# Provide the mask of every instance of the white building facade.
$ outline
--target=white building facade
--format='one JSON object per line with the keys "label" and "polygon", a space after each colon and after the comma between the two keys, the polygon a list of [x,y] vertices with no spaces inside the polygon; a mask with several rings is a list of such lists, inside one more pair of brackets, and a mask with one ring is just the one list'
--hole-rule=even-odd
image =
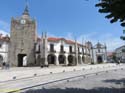
{"label": "white building facade", "polygon": [[2,36],[2,34],[0,34],[0,65],[4,62],[8,62],[8,51],[9,41],[9,37],[7,36]]}
{"label": "white building facade", "polygon": [[93,58],[92,62],[97,63],[107,62],[107,49],[106,45],[104,45],[98,42],[95,46],[92,47],[92,54]]}
{"label": "white building facade", "polygon": [[[68,40],[64,38],[51,37],[47,37],[47,34],[45,33],[43,34],[42,35],[40,39],[39,37],[35,45],[35,55],[36,61],[35,59],[35,64],[34,66],[48,65],[51,66],[73,66],[85,64],[97,63],[106,62],[107,58],[107,54],[106,56],[107,51],[106,46],[99,43],[97,43],[94,47],[91,42],[86,42],[85,44],[81,44],[79,43],[75,40]],[[2,65],[2,62],[8,62],[8,49],[10,42],[10,37],[6,36],[1,36],[0,39],[0,62]],[[23,65],[21,66],[27,66],[27,57],[24,57],[22,61],[23,61]]]}
{"label": "white building facade", "polygon": [[[87,63],[91,63],[91,58],[90,54],[91,55],[89,51],[88,47],[82,44],[79,44],[76,40],[72,41],[74,40],[68,40],[64,38],[49,37],[48,38],[46,34],[43,34],[41,38],[39,39],[37,44],[36,47],[37,54],[36,55],[37,62],[36,63],[40,65],[42,64],[49,65],[58,65],[56,66],[60,65],[64,66],[73,65],[78,65]],[[40,57],[41,59],[41,60],[39,59]]]}

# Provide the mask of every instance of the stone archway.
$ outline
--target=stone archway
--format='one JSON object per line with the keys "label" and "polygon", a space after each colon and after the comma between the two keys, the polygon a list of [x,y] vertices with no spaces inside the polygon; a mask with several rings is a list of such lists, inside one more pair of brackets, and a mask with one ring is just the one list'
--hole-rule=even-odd
{"label": "stone archway", "polygon": [[103,61],[102,56],[97,56],[97,61],[98,63],[102,63]]}
{"label": "stone archway", "polygon": [[[27,58],[24,59],[24,57],[26,57],[26,54],[18,54],[18,67],[23,67],[24,64],[24,60],[25,60],[25,63],[27,61]],[[26,60],[25,59],[26,59]]]}
{"label": "stone archway", "polygon": [[74,57],[73,55],[69,55],[68,58],[69,65],[73,65]]}
{"label": "stone archway", "polygon": [[65,55],[59,55],[58,60],[59,60],[59,64],[65,64],[66,59]]}
{"label": "stone archway", "polygon": [[48,62],[48,64],[55,64],[56,58],[57,57],[53,54],[49,54],[47,58]]}

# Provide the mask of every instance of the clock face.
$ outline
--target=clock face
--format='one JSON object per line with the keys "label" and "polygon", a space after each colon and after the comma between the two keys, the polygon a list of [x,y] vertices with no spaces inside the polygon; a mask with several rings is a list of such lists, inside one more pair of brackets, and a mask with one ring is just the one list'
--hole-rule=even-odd
{"label": "clock face", "polygon": [[26,22],[27,21],[23,19],[19,22],[22,24],[25,24]]}

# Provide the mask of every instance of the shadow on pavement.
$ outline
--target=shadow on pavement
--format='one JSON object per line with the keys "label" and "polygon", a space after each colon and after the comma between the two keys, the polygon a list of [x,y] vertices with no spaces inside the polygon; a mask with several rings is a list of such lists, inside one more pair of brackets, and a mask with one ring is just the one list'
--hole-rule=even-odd
{"label": "shadow on pavement", "polygon": [[113,79],[105,80],[102,82],[111,83],[117,84],[121,85],[121,83],[124,87],[125,85],[125,78],[124,78],[117,80],[118,79]]}
{"label": "shadow on pavement", "polygon": [[101,88],[89,89],[88,90],[86,89],[70,88],[62,89],[59,88],[53,89],[48,89],[42,88],[44,89],[29,90],[25,92],[21,92],[24,93],[125,93],[125,88],[118,88],[120,89],[112,88],[103,88],[99,87]]}

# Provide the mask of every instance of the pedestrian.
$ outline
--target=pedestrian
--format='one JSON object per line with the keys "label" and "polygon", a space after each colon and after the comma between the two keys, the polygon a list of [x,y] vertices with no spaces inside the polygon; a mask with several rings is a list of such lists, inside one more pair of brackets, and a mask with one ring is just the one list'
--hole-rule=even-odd
{"label": "pedestrian", "polygon": [[120,65],[121,60],[119,58],[118,63]]}
{"label": "pedestrian", "polygon": [[2,64],[2,69],[5,69],[6,63],[4,61]]}

